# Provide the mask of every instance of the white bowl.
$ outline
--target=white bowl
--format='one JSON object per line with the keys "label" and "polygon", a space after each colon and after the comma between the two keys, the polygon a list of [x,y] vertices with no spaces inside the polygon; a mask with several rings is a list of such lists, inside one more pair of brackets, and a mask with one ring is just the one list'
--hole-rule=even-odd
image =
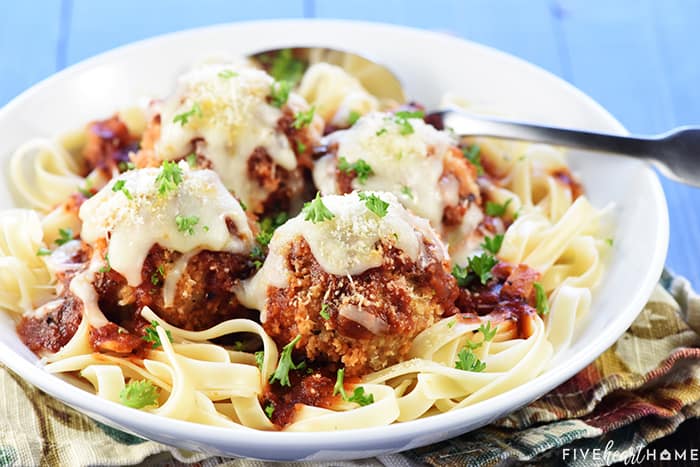
{"label": "white bowl", "polygon": [[[212,53],[243,54],[273,47],[295,45],[318,45],[358,51],[388,65],[403,78],[408,96],[434,109],[443,93],[450,90],[513,116],[562,125],[624,133],[624,128],[598,104],[570,85],[535,66],[495,50],[446,35],[395,26],[345,21],[288,20],[242,23],[192,30],[143,41],[100,55],[69,68],[31,88],[0,110],[0,154],[4,173],[12,150],[31,137],[52,136],[83,125],[90,120],[107,116],[146,97],[164,96],[172,89],[176,75]],[[38,368],[35,357],[17,338],[12,320],[5,316],[0,317],[0,360],[29,382],[97,420],[117,428],[167,444],[213,454],[275,460],[336,460],[366,457],[428,445],[476,429],[536,399],[575,374],[613,344],[635,318],[649,296],[662,270],[668,243],[668,213],[662,189],[653,171],[641,162],[627,158],[572,151],[569,162],[582,179],[589,199],[599,208],[614,201],[616,225],[614,252],[602,284],[596,289],[590,317],[569,349],[557,355],[551,367],[542,375],[513,390],[467,408],[419,420],[384,427],[332,433],[239,432],[162,418],[97,398]],[[0,209],[13,206],[7,185],[0,182]]]}

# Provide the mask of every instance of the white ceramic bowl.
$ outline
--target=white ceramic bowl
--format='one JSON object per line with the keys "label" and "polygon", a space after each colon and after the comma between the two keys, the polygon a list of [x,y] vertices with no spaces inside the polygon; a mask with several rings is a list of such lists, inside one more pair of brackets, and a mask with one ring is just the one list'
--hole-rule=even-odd
{"label": "white ceramic bowl", "polygon": [[[192,30],[143,41],[105,53],[67,69],[31,88],[0,110],[0,155],[4,174],[11,151],[30,137],[54,135],[84,125],[88,120],[105,117],[146,97],[166,95],[172,88],[177,74],[212,53],[242,54],[273,47],[295,45],[317,45],[355,50],[391,66],[403,79],[408,96],[434,108],[445,91],[453,91],[513,116],[577,127],[624,133],[624,128],[598,104],[562,80],[530,64],[500,52],[447,35],[387,25],[344,21],[286,20],[234,24]],[[330,433],[238,432],[157,417],[97,398],[38,368],[33,354],[18,340],[11,319],[0,316],[0,359],[29,382],[97,420],[123,430],[178,447],[217,454],[275,460],[335,460],[365,457],[423,446],[476,429],[536,399],[575,374],[613,344],[641,310],[661,272],[668,244],[668,214],[662,189],[652,170],[637,160],[572,151],[570,163],[582,179],[589,198],[599,207],[614,201],[616,224],[614,253],[602,284],[596,291],[589,321],[578,333],[571,348],[556,357],[549,371],[513,390],[467,408],[424,419],[378,428]],[[0,209],[13,206],[4,180],[0,184]]]}

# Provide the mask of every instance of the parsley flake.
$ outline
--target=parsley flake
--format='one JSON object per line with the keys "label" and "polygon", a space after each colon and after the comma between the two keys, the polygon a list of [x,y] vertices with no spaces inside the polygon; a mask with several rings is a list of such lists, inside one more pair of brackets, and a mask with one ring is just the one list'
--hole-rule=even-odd
{"label": "parsley flake", "polygon": [[200,218],[196,216],[184,216],[178,215],[174,218],[179,232],[187,233],[189,236],[194,235],[194,226],[198,224]]}
{"label": "parsley flake", "polygon": [[[149,326],[144,329],[145,333],[142,337],[144,341],[152,343],[152,348],[155,349],[161,347],[162,343],[159,335],[156,329],[159,325],[158,321],[152,321],[150,326]],[[170,331],[166,329],[166,333],[169,341],[172,342],[173,339]]]}
{"label": "parsley flake", "polygon": [[365,202],[365,206],[376,215],[381,218],[385,217],[388,211],[389,203],[384,201],[380,197],[375,194],[367,195],[366,193],[360,192],[358,195],[360,199]]}
{"label": "parsley flake", "polygon": [[455,278],[459,286],[464,288],[470,285],[477,277],[481,283],[485,285],[492,276],[491,269],[498,263],[497,259],[487,253],[483,253],[482,255],[469,258],[467,267],[463,267],[458,265],[453,265],[452,274]]}
{"label": "parsley flake", "polygon": [[250,257],[252,261],[253,266],[257,269],[261,269],[264,259],[265,261],[265,254],[261,246],[256,243],[252,248],[250,253]]}
{"label": "parsley flake", "polygon": [[334,218],[335,216],[323,203],[318,191],[313,201],[306,202],[302,210],[304,214],[304,219],[313,223],[317,223]]}
{"label": "parsley flake", "polygon": [[261,371],[263,366],[264,360],[264,351],[256,351],[254,355],[255,357],[256,364]]}
{"label": "parsley flake", "polygon": [[155,179],[155,183],[157,186],[159,195],[164,196],[173,191],[175,191],[182,181],[183,171],[178,165],[178,164],[172,161],[164,161],[161,167],[161,171]]}
{"label": "parsley flake", "polygon": [[364,160],[360,159],[353,163],[349,163],[345,157],[340,157],[338,160],[338,170],[350,174],[348,173],[354,172],[360,184],[363,185],[366,183],[368,177],[374,174],[372,167]]}
{"label": "parsley flake", "polygon": [[152,273],[151,277],[151,281],[152,285],[156,286],[160,283],[161,279],[165,277],[165,274],[163,265],[159,265],[156,270]]}
{"label": "parsley flake", "polygon": [[119,171],[123,173],[124,172],[135,169],[135,165],[133,162],[129,161],[120,161],[117,166]]}
{"label": "parsley flake", "polygon": [[365,406],[374,403],[374,397],[371,393],[365,395],[365,391],[363,387],[356,387],[354,390],[352,395],[348,397],[344,387],[344,368],[338,369],[336,382],[334,386],[333,393],[334,396],[340,394],[343,400],[356,403],[362,406]]}
{"label": "parsley flake", "polygon": [[321,308],[319,313],[322,318],[326,320],[330,320],[330,316],[328,312],[328,306],[330,306],[326,303],[322,303]]}
{"label": "parsley flake", "polygon": [[380,128],[375,134],[376,136],[380,136],[386,134],[388,132],[387,128]]}
{"label": "parsley flake", "polygon": [[485,237],[484,241],[481,245],[484,250],[488,251],[494,255],[498,253],[501,247],[503,242],[504,236],[503,234],[497,234],[493,237]]}
{"label": "parsley flake", "polygon": [[304,127],[309,125],[313,120],[315,109],[313,105],[309,110],[297,112],[294,117],[294,120],[292,124],[293,128],[300,129]]}
{"label": "parsley flake", "polygon": [[447,327],[451,329],[452,328],[455,326],[456,322],[456,320],[451,320],[451,321],[447,323]]}
{"label": "parsley flake", "polygon": [[73,240],[74,236],[72,229],[68,228],[65,229],[61,228],[59,230],[59,236],[55,241],[56,244],[60,246],[72,240]]}
{"label": "parsley flake", "polygon": [[38,249],[36,253],[36,256],[47,256],[52,254],[52,251],[47,248],[42,247]]}
{"label": "parsley flake", "polygon": [[298,364],[294,364],[292,357],[292,351],[297,342],[301,339],[301,335],[297,335],[292,341],[283,347],[277,367],[274,373],[270,378],[269,382],[272,383],[277,380],[281,386],[291,386],[289,378],[289,370],[295,370],[302,369],[306,366],[304,360]]}
{"label": "parsley flake", "polygon": [[116,193],[121,191],[125,196],[128,200],[132,200],[133,198],[130,192],[125,186],[125,180],[118,180],[113,186],[111,191]]}
{"label": "parsley flake", "polygon": [[487,215],[494,217],[498,217],[502,216],[506,213],[508,205],[512,202],[512,198],[507,200],[504,204],[501,204],[490,201],[487,202],[485,211]]}
{"label": "parsley flake", "polygon": [[100,268],[99,271],[101,273],[105,273],[110,272],[112,268],[110,263],[108,254],[105,254],[104,260],[105,258],[105,265]]}
{"label": "parsley flake", "polygon": [[286,212],[281,212],[276,215],[264,218],[260,223],[260,233],[255,237],[258,243],[263,246],[267,246],[271,240],[274,233],[277,228],[285,223],[288,220],[288,216]]}
{"label": "parsley flake", "polygon": [[132,408],[139,409],[146,407],[158,405],[158,392],[157,387],[147,380],[141,380],[137,381],[132,381],[126,385],[121,391],[119,395],[120,402],[124,405]]}
{"label": "parsley flake", "polygon": [[190,118],[195,117],[195,116],[201,118],[203,115],[201,108],[198,102],[195,102],[192,106],[190,110],[177,115],[173,119],[173,123],[179,123],[183,127],[188,124]]}
{"label": "parsley flake", "polygon": [[279,81],[272,84],[270,88],[270,104],[277,108],[281,108],[287,101],[291,90],[291,84],[287,81]]}
{"label": "parsley flake", "polygon": [[229,79],[235,77],[237,77],[239,74],[230,69],[224,69],[218,73],[218,77],[222,78],[223,79]]}
{"label": "parsley flake", "polygon": [[302,141],[296,140],[296,149],[297,154],[302,154],[306,152],[307,147]]}
{"label": "parsley flake", "polygon": [[476,372],[482,372],[486,368],[486,364],[478,359],[471,349],[464,347],[460,351],[457,355],[458,359],[455,363],[455,368],[465,371]]}
{"label": "parsley flake", "polygon": [[481,332],[484,337],[484,341],[491,341],[495,336],[497,332],[498,328],[497,326],[493,328],[491,328],[491,322],[487,320],[485,325],[482,323],[477,331]]}
{"label": "parsley flake", "polygon": [[414,199],[412,190],[411,189],[411,188],[405,185],[401,187],[401,193],[405,195],[409,198],[413,200]]}
{"label": "parsley flake", "polygon": [[194,169],[197,165],[197,157],[196,153],[192,152],[194,153],[189,154],[185,159],[190,167]]}
{"label": "parsley flake", "polygon": [[[292,84],[296,84],[302,78],[306,66],[304,62],[294,57],[291,49],[284,49],[278,53],[271,60],[271,66],[269,72],[276,80],[281,80],[290,82]],[[271,59],[268,58],[260,61],[268,61]]]}
{"label": "parsley flake", "polygon": [[484,174],[484,170],[481,161],[480,148],[477,144],[462,149],[462,153],[467,160],[476,167],[477,171],[477,176],[480,176]]}
{"label": "parsley flake", "polygon": [[264,410],[267,417],[271,419],[275,409],[274,403],[270,402],[265,406]]}
{"label": "parsley flake", "polygon": [[540,283],[536,282],[535,281],[534,286],[536,294],[536,307],[538,314],[543,316],[549,314],[549,305],[547,296],[543,287]]}
{"label": "parsley flake", "polygon": [[349,113],[348,117],[347,122],[349,126],[353,126],[361,116],[362,115],[358,112],[353,110]]}
{"label": "parsley flake", "polygon": [[399,126],[399,133],[402,135],[406,135],[414,133],[414,129],[408,119],[421,119],[424,117],[424,113],[421,111],[399,111],[394,114],[394,119],[395,123]]}
{"label": "parsley flake", "polygon": [[605,241],[608,245],[612,247],[614,243],[614,242],[613,238],[609,238],[605,239]]}

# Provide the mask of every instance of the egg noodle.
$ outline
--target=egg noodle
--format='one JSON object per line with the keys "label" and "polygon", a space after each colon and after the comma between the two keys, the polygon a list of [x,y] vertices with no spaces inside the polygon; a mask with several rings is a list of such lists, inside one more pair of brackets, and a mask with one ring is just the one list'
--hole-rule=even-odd
{"label": "egg noodle", "polygon": [[[362,405],[340,397],[322,407],[299,403],[292,419],[281,428],[272,421],[262,396],[285,353],[259,322],[245,318],[228,319],[203,330],[194,331],[174,326],[150,307],[140,309],[141,316],[153,326],[161,345],[137,356],[93,349],[90,331],[107,323],[89,279],[103,264],[101,256],[94,254],[86,271],[76,275],[69,289],[83,301],[79,325],[69,341],[55,352],[41,352],[41,363],[49,373],[69,373],[90,382],[97,396],[121,404],[125,390],[132,382],[147,381],[156,389],[156,401],[140,409],[164,417],[235,429],[303,431],[329,431],[381,426],[463,408],[518,387],[546,370],[553,356],[568,347],[591,306],[591,291],[601,279],[610,244],[600,210],[593,207],[583,194],[579,196],[556,173],[567,168],[563,153],[554,147],[473,137],[468,143],[479,146],[487,172],[499,174],[497,183],[487,177],[479,179],[481,190],[491,202],[505,207],[502,217],[509,220],[497,258],[505,263],[526,265],[538,272],[549,312],[532,314],[525,337],[514,321],[502,320],[496,314],[461,320],[458,314],[440,318],[416,335],[402,361],[363,374],[344,384],[348,394],[359,388],[373,397],[370,404]],[[27,207],[0,211],[0,308],[16,317],[39,316],[59,307],[64,299],[57,294],[57,267],[63,273],[76,266],[48,250],[66,230],[76,239],[97,228],[95,217],[81,219],[64,205],[78,188],[115,192],[115,182],[98,169],[81,176],[84,131],[59,140],[37,139],[19,147],[11,159],[9,177],[17,198]],[[358,101],[360,114],[380,110],[377,98],[363,96],[355,81],[334,90],[317,69],[313,77],[302,84],[303,96],[323,110],[323,119],[338,125]],[[211,342],[215,339],[241,333],[252,335],[261,342],[257,353]],[[142,135],[146,124],[142,109],[132,109],[119,115],[133,134]],[[287,170],[295,165],[286,141],[276,141],[277,158],[285,157]],[[480,367],[466,369],[455,367],[466,347]],[[477,242],[469,253],[453,260],[464,266],[468,257],[480,251]],[[245,215],[239,212],[238,231],[245,231]],[[280,113],[258,114],[259,118],[276,120]],[[211,240],[216,234],[213,220],[207,228]],[[232,183],[240,183],[240,174],[228,173]],[[177,136],[181,145],[196,135]],[[371,190],[380,190],[381,181],[372,180]],[[251,239],[242,237],[234,252]],[[258,132],[255,145],[268,137]],[[127,183],[132,196],[142,196],[133,188]],[[111,256],[112,267],[118,267],[118,258]],[[133,237],[142,236],[143,231],[133,229]],[[107,205],[98,204],[94,216]],[[229,166],[240,171],[240,161]],[[114,231],[105,236],[116,242]],[[317,101],[327,95],[330,102]],[[217,148],[219,158],[227,157]]]}

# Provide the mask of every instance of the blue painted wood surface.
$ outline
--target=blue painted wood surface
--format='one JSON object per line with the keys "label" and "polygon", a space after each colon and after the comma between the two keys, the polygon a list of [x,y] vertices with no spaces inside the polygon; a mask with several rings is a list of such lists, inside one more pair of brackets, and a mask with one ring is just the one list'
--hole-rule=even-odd
{"label": "blue painted wood surface", "polygon": [[[700,43],[700,2],[693,0],[533,0],[526,2],[519,0],[387,0],[266,0],[262,1],[174,0],[99,2],[88,0],[45,0],[41,2],[15,2],[6,5],[0,18],[0,105],[41,79],[66,66],[107,49],[150,36],[192,27],[240,20],[288,17],[344,18],[387,22],[443,31],[495,47],[530,61],[568,80],[605,106],[632,132],[655,133],[683,124],[700,124],[700,60],[696,51]],[[663,180],[671,217],[671,243],[667,265],[690,279],[700,289],[700,190]]]}

